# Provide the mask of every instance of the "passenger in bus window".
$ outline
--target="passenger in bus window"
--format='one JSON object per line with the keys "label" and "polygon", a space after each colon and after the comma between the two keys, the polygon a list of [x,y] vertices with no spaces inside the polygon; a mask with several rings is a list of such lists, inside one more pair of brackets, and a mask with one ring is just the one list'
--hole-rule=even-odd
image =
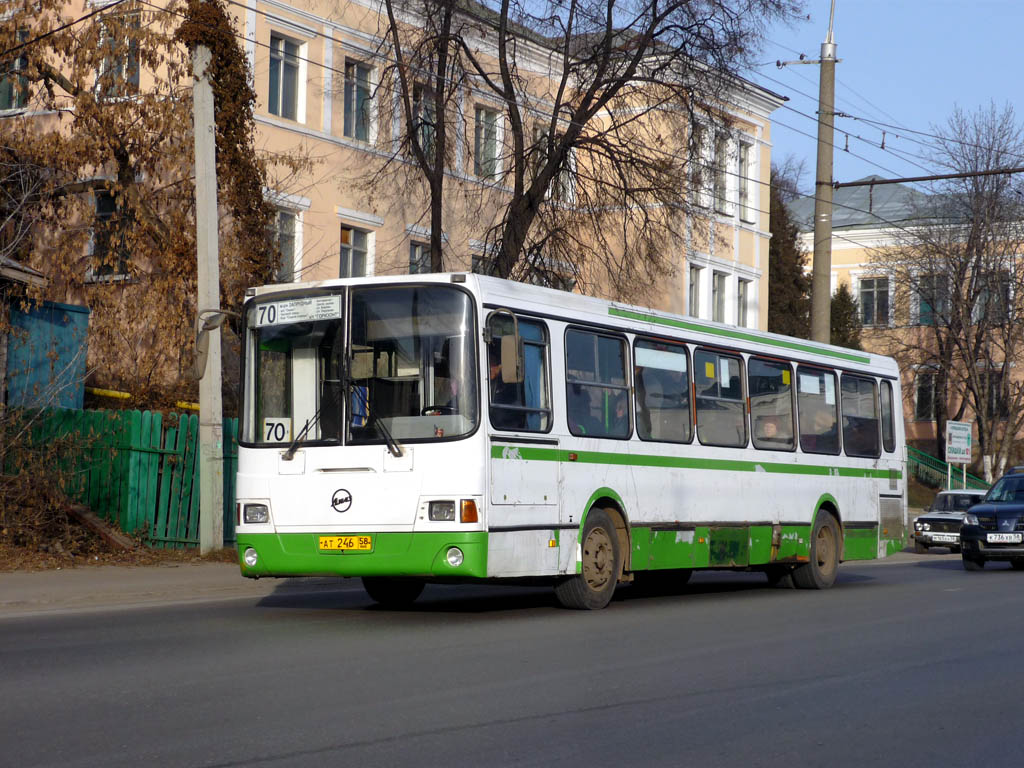
{"label": "passenger in bus window", "polygon": [[628,437],[630,429],[627,396],[624,391],[614,396],[614,402],[611,408],[609,409],[612,415],[608,426],[607,435],[613,437]]}
{"label": "passenger in bus window", "polygon": [[525,414],[502,406],[513,406],[519,404],[519,398],[516,384],[504,382],[502,378],[500,339],[488,345],[489,382],[491,409],[491,421],[493,426],[500,429],[520,429],[525,427]]}

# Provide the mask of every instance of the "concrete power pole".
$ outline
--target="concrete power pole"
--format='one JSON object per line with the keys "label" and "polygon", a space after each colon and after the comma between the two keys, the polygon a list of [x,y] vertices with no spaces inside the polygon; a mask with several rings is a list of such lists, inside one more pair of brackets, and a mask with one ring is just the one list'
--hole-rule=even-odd
{"label": "concrete power pole", "polygon": [[[219,266],[214,101],[208,70],[212,54],[206,46],[196,45],[193,55],[194,86],[193,90],[194,112],[195,170],[197,244],[198,317],[196,330],[203,332],[203,315],[219,314]],[[209,332],[208,356],[199,383],[200,414],[199,418],[200,550],[203,555],[223,546],[223,439],[221,377],[221,334],[219,325]]]}
{"label": "concrete power pole", "polygon": [[818,120],[817,153],[814,218],[814,245],[812,271],[811,335],[813,340],[825,343],[830,342],[831,266],[833,149],[836,46],[833,40],[833,27],[835,0],[832,0],[827,40],[821,45]]}

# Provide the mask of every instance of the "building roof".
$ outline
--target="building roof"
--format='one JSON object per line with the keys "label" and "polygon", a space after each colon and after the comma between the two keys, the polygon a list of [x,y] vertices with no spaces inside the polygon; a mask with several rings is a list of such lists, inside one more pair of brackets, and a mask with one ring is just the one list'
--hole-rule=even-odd
{"label": "building roof", "polygon": [[46,284],[46,278],[41,272],[21,264],[14,260],[0,255],[0,279],[25,284],[30,284],[40,286]]}
{"label": "building roof", "polygon": [[[841,188],[833,191],[832,229],[877,228],[920,221],[930,196],[906,185],[900,184],[885,184]],[[813,232],[814,196],[802,196],[787,203],[787,208],[801,232]],[[879,175],[865,177],[858,181],[883,180]]]}

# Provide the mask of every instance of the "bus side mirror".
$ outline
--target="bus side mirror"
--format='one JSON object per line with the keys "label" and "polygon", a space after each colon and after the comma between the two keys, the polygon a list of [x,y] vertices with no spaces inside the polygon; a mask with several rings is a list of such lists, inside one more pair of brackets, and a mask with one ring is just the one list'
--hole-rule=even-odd
{"label": "bus side mirror", "polygon": [[523,379],[523,371],[520,339],[518,334],[501,336],[501,375],[503,383],[521,383]]}

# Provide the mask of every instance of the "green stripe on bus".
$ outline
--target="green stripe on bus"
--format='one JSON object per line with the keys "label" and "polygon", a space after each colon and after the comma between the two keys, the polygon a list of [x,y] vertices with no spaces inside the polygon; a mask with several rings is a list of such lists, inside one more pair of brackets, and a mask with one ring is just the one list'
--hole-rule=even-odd
{"label": "green stripe on bus", "polygon": [[[404,576],[465,578],[482,578],[487,576],[487,532],[421,532],[379,533],[371,531],[358,532],[373,537],[372,551],[320,552],[318,546],[319,535],[336,535],[326,531],[322,533],[264,534],[238,534],[237,545],[242,575],[252,577],[268,575],[281,576]],[[464,561],[457,569],[449,565],[446,558],[447,550],[455,545],[464,553]],[[255,567],[248,567],[242,558],[247,548],[255,549],[259,557]]]}
{"label": "green stripe on bus", "polygon": [[844,560],[866,560],[878,558],[878,529],[844,529]]}
{"label": "green stripe on bus", "polygon": [[903,476],[900,470],[829,466],[825,465],[796,465],[789,463],[747,460],[718,459],[589,451],[572,451],[561,449],[526,446],[515,446],[491,445],[491,459],[546,461],[553,461],[565,463],[613,465],[748,472],[762,472],[776,474],[888,479],[893,475],[897,480]]}
{"label": "green stripe on bus", "polygon": [[691,321],[662,317],[657,315],[612,307],[608,311],[611,316],[641,321],[664,326],[703,333],[755,343],[761,345],[770,346],[866,364],[871,362],[869,357],[841,351],[813,346],[796,341],[791,341],[775,338],[769,338],[740,331],[706,325]]}

